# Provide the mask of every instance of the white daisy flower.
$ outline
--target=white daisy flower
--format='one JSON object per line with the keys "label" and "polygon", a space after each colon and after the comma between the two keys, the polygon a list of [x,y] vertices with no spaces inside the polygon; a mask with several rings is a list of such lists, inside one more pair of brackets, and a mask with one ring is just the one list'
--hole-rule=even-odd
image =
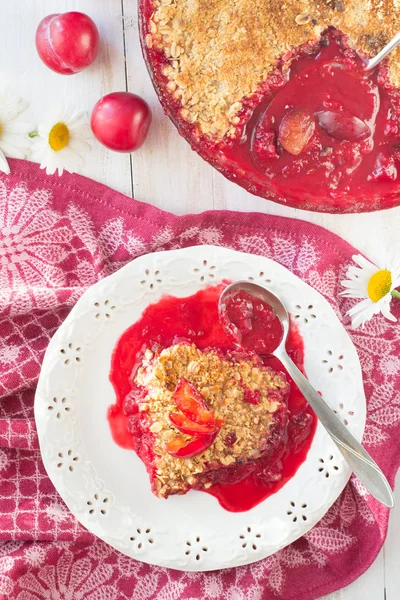
{"label": "white daisy flower", "polygon": [[382,268],[375,265],[360,255],[356,255],[352,257],[354,261],[358,266],[350,266],[347,272],[348,279],[341,282],[346,289],[340,295],[352,298],[362,298],[362,300],[346,313],[351,317],[353,328],[363,325],[375,315],[380,313],[389,320],[396,321],[396,318],[390,313],[390,304],[393,297],[400,298],[400,292],[395,289],[400,285],[400,256],[397,257],[392,266],[386,265]]}
{"label": "white daisy flower", "polygon": [[85,164],[82,153],[91,152],[91,147],[86,141],[92,137],[91,130],[85,112],[75,113],[73,109],[64,109],[54,113],[52,117],[38,127],[38,131],[31,134],[34,139],[32,146],[32,159],[40,163],[40,168],[45,169],[48,175],[54,174],[57,170],[60,176],[64,169],[71,173],[75,172]]}
{"label": "white daisy flower", "polygon": [[18,120],[19,115],[27,108],[28,104],[7,90],[0,92],[0,170],[7,174],[11,172],[6,157],[22,159],[29,155],[29,147],[31,143],[28,134],[32,129],[32,125]]}

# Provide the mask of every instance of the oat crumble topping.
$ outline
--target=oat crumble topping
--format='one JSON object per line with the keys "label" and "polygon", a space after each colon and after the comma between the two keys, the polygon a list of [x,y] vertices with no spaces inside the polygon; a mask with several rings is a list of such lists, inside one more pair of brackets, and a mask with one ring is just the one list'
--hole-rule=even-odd
{"label": "oat crumble topping", "polygon": [[[139,401],[139,408],[146,427],[155,434],[153,450],[157,457],[155,463],[156,467],[155,492],[160,498],[173,493],[183,493],[195,485],[207,488],[210,484],[204,474],[211,470],[231,465],[238,461],[243,463],[259,458],[267,447],[271,426],[275,420],[274,415],[286,397],[288,386],[284,375],[263,366],[260,362],[249,359],[237,361],[220,357],[215,350],[201,351],[194,345],[179,344],[163,350],[158,356],[147,349],[143,363],[136,374],[135,383],[146,388],[147,395]],[[205,452],[191,458],[176,458],[166,452],[165,445],[177,435],[191,440],[190,436],[180,433],[170,421],[169,414],[177,410],[173,395],[177,383],[182,376],[193,384],[205,400],[217,419],[222,419],[223,424],[215,440]],[[256,405],[243,401],[246,388],[260,391],[259,401]],[[230,437],[234,444],[223,443]]]}
{"label": "oat crumble topping", "polygon": [[[347,35],[355,48],[369,56],[376,54],[398,31],[400,12],[400,0],[324,0],[290,0],[286,1],[270,0],[154,0],[154,10],[146,37],[146,45],[164,51],[169,63],[162,72],[170,80],[166,87],[182,105],[181,116],[189,122],[195,123],[203,134],[218,141],[226,135],[233,137],[240,119],[238,115],[242,108],[242,100],[254,93],[273,71],[278,59],[301,44],[318,41],[322,32],[329,26],[334,26]],[[389,57],[389,72],[391,83],[400,86],[400,49],[396,48]]]}

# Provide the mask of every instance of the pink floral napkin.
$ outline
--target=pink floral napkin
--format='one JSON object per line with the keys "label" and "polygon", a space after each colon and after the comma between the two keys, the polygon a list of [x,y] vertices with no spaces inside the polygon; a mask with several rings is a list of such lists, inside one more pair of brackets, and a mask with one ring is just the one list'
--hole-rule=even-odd
{"label": "pink floral napkin", "polygon": [[[353,478],[327,515],[303,538],[267,559],[248,566],[209,573],[186,573],[142,564],[119,553],[87,532],[71,515],[48,478],[41,461],[33,416],[33,397],[42,359],[49,339],[86,288],[140,254],[199,244],[216,244],[270,257],[290,269],[325,296],[340,317],[353,302],[338,296],[340,285],[355,249],[334,234],[306,222],[259,214],[245,214],[220,211],[177,217],[128,198],[104,186],[77,175],[47,178],[36,164],[12,160],[12,175],[0,176],[0,597],[21,600],[42,600],[50,598],[100,600],[145,599],[310,600],[349,584],[366,570],[378,554],[387,532],[388,510],[375,502]],[[368,414],[364,443],[393,484],[400,456],[400,327],[378,316],[362,330],[348,330],[357,348],[363,368]],[[395,316],[400,317],[399,302],[394,307]]]}

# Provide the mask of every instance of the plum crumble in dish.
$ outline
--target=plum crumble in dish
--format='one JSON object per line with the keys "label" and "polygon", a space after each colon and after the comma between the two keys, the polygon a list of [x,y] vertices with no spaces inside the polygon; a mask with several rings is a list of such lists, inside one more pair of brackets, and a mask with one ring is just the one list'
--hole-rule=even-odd
{"label": "plum crumble in dish", "polygon": [[366,71],[367,59],[378,52],[398,31],[400,8],[399,0],[301,0],[139,0],[142,47],[157,93],[166,111],[181,133],[198,153],[226,176],[252,193],[299,208],[332,212],[358,212],[386,208],[400,204],[400,49],[396,49],[374,70]]}
{"label": "plum crumble in dish", "polygon": [[135,449],[145,463],[151,478],[153,492],[160,497],[185,493],[192,488],[208,488],[220,479],[221,469],[226,479],[226,469],[231,468],[233,476],[237,465],[249,466],[266,454],[274,452],[286,433],[288,414],[286,403],[289,387],[284,375],[264,366],[258,358],[232,352],[222,357],[216,350],[202,351],[192,344],[176,344],[156,354],[147,349],[134,380],[137,388],[131,393],[138,410],[131,417],[131,430],[135,432]]}

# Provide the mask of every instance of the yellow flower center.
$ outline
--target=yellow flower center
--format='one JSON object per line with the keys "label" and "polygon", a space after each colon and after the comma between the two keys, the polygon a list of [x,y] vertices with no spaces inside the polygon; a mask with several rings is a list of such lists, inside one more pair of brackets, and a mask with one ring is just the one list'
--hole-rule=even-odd
{"label": "yellow flower center", "polygon": [[64,123],[60,122],[55,124],[52,128],[49,133],[48,141],[51,148],[55,151],[60,151],[69,143],[70,133],[68,127]]}
{"label": "yellow flower center", "polygon": [[368,295],[372,302],[376,303],[390,292],[392,284],[392,276],[390,270],[379,270],[370,277],[367,288]]}
{"label": "yellow flower center", "polygon": [[3,128],[0,122],[0,136],[2,134]]}

